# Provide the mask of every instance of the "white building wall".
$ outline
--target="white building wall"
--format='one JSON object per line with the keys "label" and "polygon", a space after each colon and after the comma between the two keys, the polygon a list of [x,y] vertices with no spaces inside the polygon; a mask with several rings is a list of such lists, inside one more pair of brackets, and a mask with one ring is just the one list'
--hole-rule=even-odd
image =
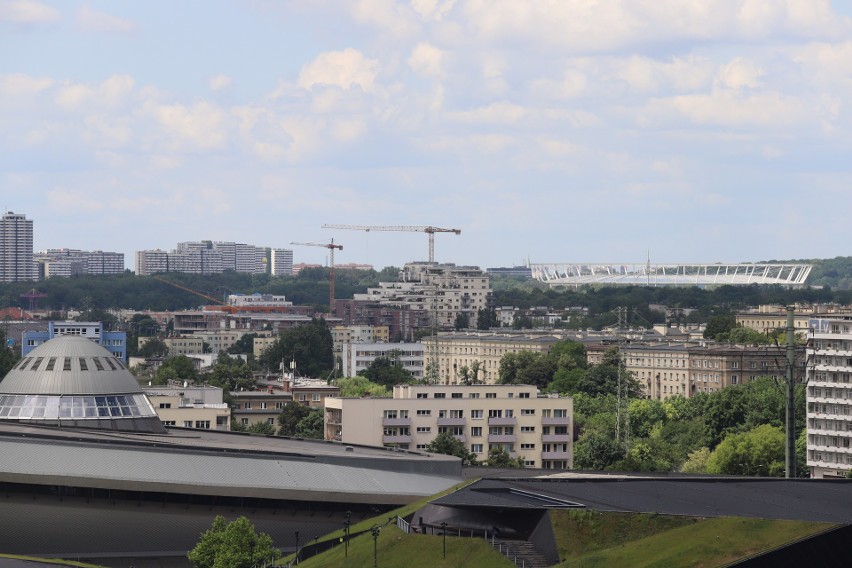
{"label": "white building wall", "polygon": [[365,369],[378,357],[386,356],[393,351],[400,351],[399,360],[404,369],[408,370],[417,379],[422,379],[424,374],[424,345],[420,343],[393,343],[359,342],[354,340],[350,343],[343,344],[341,354],[344,376],[351,377],[355,376],[361,371]]}

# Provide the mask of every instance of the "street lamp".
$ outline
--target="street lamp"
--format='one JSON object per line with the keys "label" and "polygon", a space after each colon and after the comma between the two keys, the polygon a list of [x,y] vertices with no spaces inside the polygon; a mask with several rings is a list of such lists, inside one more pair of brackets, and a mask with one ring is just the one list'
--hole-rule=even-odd
{"label": "street lamp", "polygon": [[296,562],[298,565],[299,561],[299,557],[300,555],[299,548],[299,531],[295,531],[296,551]]}
{"label": "street lamp", "polygon": [[440,525],[442,529],[443,539],[443,559],[446,559],[446,531],[447,523],[443,520]]}
{"label": "street lamp", "polygon": [[349,539],[349,533],[351,521],[351,511],[347,511],[345,515],[346,519],[344,523],[344,533],[345,557],[348,557]]}
{"label": "street lamp", "polygon": [[374,568],[377,568],[377,540],[381,530],[381,525],[375,525],[370,528],[373,537],[374,543]]}

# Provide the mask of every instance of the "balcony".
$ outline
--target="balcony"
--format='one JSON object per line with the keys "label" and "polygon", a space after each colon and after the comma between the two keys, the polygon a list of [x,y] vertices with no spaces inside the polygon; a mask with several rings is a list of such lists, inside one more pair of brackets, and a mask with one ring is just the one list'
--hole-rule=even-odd
{"label": "balcony", "polygon": [[571,459],[571,452],[541,452],[541,460],[567,460]]}
{"label": "balcony", "polygon": [[388,427],[411,427],[411,418],[383,418],[383,426]]}
{"label": "balcony", "polygon": [[514,443],[518,440],[515,434],[508,435],[491,435],[491,433],[488,437],[488,443]]}
{"label": "balcony", "polygon": [[542,442],[547,443],[567,443],[571,441],[571,435],[567,434],[546,434],[541,437]]}
{"label": "balcony", "polygon": [[412,435],[396,435],[394,436],[382,436],[382,444],[410,444],[412,441]]}
{"label": "balcony", "polygon": [[548,417],[540,419],[543,426],[570,426],[570,417]]}
{"label": "balcony", "polygon": [[488,417],[488,426],[517,426],[517,419],[513,417]]}
{"label": "balcony", "polygon": [[457,427],[466,425],[466,419],[462,417],[463,418],[449,418],[445,417],[443,418],[438,418],[437,423],[438,426],[446,426]]}

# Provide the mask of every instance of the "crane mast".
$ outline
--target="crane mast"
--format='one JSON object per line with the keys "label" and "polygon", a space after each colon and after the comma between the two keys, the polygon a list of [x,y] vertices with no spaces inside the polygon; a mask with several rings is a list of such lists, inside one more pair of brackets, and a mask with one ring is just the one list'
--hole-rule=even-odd
{"label": "crane mast", "polygon": [[333,239],[328,243],[291,242],[290,245],[313,246],[327,248],[330,252],[329,260],[330,276],[329,305],[329,314],[333,315],[334,306],[333,302],[335,297],[335,262],[334,257],[335,253],[335,249],[342,250],[344,246],[335,244]]}
{"label": "crane mast", "polygon": [[354,225],[324,224],[321,228],[352,230],[360,230],[368,232],[373,231],[412,232],[422,232],[428,234],[429,244],[429,250],[428,259],[430,263],[434,263],[434,237],[435,233],[453,233],[457,235],[461,233],[461,229],[454,229],[442,228],[431,226],[401,226],[371,225]]}

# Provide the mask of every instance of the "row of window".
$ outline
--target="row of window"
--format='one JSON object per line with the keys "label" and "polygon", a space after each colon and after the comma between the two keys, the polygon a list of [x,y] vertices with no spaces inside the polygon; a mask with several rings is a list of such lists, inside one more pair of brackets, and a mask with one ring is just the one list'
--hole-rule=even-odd
{"label": "row of window", "polygon": [[[485,392],[485,399],[492,399],[497,398],[497,392]],[[480,398],[480,393],[476,392],[468,392],[468,398],[472,399],[476,399]],[[451,393],[451,399],[459,399],[463,398],[463,393],[459,392]],[[526,399],[530,398],[530,392],[522,392],[518,394],[518,398]],[[421,393],[416,393],[416,398],[421,399],[425,399],[429,398],[429,393]],[[442,393],[434,393],[433,398],[438,399],[446,399],[446,393]],[[514,393],[507,393],[507,398],[511,399],[514,398]]]}
{"label": "row of window", "polygon": [[92,419],[107,417],[129,417],[150,416],[154,415],[145,395],[84,396],[32,395],[0,395],[0,418],[21,419],[55,419],[59,418]]}
{"label": "row of window", "polygon": [[102,371],[109,370],[114,371],[125,368],[121,360],[115,357],[26,357],[14,368],[18,370],[41,371],[51,371],[55,370],[72,371]]}
{"label": "row of window", "polygon": [[[514,418],[514,409],[490,409],[488,412],[488,418]],[[383,418],[388,419],[405,419],[409,418],[409,411],[404,409],[402,410],[385,410],[383,413]],[[542,417],[548,418],[552,417],[559,418],[564,418],[568,417],[568,409],[542,409]],[[443,409],[438,411],[438,418],[456,418],[460,419],[465,417],[463,409],[452,409],[448,411]],[[480,409],[472,409],[470,415],[471,419],[482,419],[484,416],[484,410]],[[432,410],[430,409],[416,409],[416,416],[432,416]],[[536,416],[536,410],[534,409],[521,409],[520,416]]]}

